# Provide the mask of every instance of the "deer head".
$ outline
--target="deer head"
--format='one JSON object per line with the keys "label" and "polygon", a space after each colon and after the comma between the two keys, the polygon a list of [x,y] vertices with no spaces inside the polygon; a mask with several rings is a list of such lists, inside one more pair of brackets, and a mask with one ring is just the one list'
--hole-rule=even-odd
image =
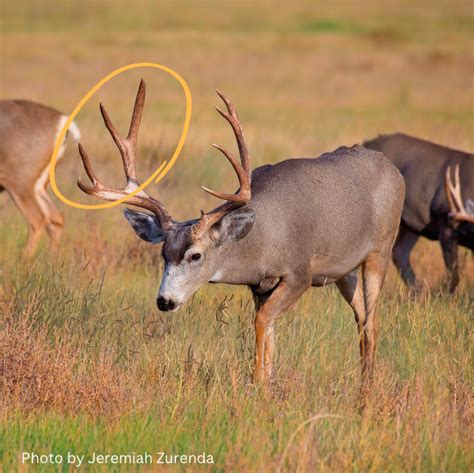
{"label": "deer head", "polygon": [[[255,213],[253,209],[245,207],[251,197],[251,176],[249,154],[238,115],[232,102],[219,92],[217,92],[227,108],[227,112],[216,107],[217,111],[230,123],[236,138],[240,156],[240,162],[228,151],[217,145],[213,145],[227,157],[238,176],[240,187],[235,194],[219,193],[203,187],[205,191],[216,197],[225,200],[224,204],[207,213],[202,213],[201,218],[182,222],[174,221],[162,203],[143,191],[128,199],[126,203],[149,211],[144,213],[126,208],[125,216],[138,236],[149,243],[155,244],[163,242],[162,253],[165,264],[157,301],[159,309],[165,311],[176,310],[201,286],[210,281],[218,271],[227,250],[232,243],[245,237],[252,228],[255,218]],[[79,179],[78,185],[84,193],[108,201],[116,201],[131,193],[139,187],[135,171],[138,131],[145,100],[145,82],[141,80],[136,98],[128,135],[124,139],[116,130],[102,104],[100,108],[105,125],[117,146],[121,155],[127,184],[122,188],[109,187],[100,182],[93,170],[88,155],[79,143],[79,151],[87,174],[93,185],[86,185]]]}

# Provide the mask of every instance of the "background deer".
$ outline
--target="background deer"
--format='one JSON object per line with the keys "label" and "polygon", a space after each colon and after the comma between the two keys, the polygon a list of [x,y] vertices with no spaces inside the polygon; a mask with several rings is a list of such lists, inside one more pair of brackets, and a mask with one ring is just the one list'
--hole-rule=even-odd
{"label": "background deer", "polygon": [[[253,292],[257,310],[255,319],[256,349],[254,380],[268,380],[271,375],[274,348],[273,327],[276,318],[290,309],[309,287],[335,283],[354,311],[359,331],[364,380],[371,379],[376,341],[376,306],[383,283],[400,220],[404,196],[404,182],[399,172],[382,154],[356,146],[350,148],[342,147],[317,159],[292,159],[260,167],[251,172],[249,153],[237,112],[231,102],[219,92],[228,112],[217,109],[232,127],[239,148],[240,164],[229,151],[215,145],[229,160],[238,176],[240,188],[234,195],[203,189],[227,202],[197,219],[181,222],[174,221],[162,203],[142,190],[127,203],[149,210],[151,214],[126,209],[125,215],[139,237],[151,243],[164,242],[162,252],[165,263],[157,304],[161,311],[176,311],[202,285],[208,282],[247,285]],[[86,194],[114,202],[137,188],[135,165],[137,137],[145,96],[145,83],[141,81],[127,138],[120,137],[101,104],[103,120],[121,153],[127,182],[125,188],[114,188],[103,185],[94,173],[87,155],[80,144],[79,150],[92,186],[77,182]]]}
{"label": "background deer", "polygon": [[[471,218],[474,213],[474,155],[453,149],[403,134],[398,133],[391,135],[382,135],[375,139],[362,143],[365,147],[380,151],[386,155],[400,171],[405,179],[407,189],[399,235],[394,247],[393,260],[406,284],[416,292],[422,290],[422,283],[417,279],[410,263],[410,254],[420,236],[439,241],[448,273],[449,292],[455,292],[459,282],[457,246],[461,245],[474,251],[474,225]],[[457,188],[447,185],[449,168],[456,168]]]}
{"label": "background deer", "polygon": [[[28,239],[24,252],[28,257],[34,254],[40,238],[46,227],[52,246],[57,245],[63,228],[64,222],[62,215],[52,202],[47,192],[47,187],[49,180],[49,166],[55,142],[68,117],[55,109],[34,102],[23,100],[1,100],[0,105],[0,192],[6,189],[28,223]],[[75,141],[80,140],[80,133],[77,125],[73,122],[68,131],[68,135]],[[58,155],[58,160],[64,152],[65,144],[64,142]]]}

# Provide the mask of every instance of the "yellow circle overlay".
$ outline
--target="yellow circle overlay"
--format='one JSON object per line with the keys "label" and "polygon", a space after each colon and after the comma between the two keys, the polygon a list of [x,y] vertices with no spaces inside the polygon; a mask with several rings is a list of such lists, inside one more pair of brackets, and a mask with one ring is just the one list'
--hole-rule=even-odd
{"label": "yellow circle overlay", "polygon": [[[94,85],[80,101],[74,109],[62,129],[56,141],[51,159],[49,176],[52,190],[61,201],[70,206],[81,209],[96,210],[110,208],[125,202],[131,197],[143,190],[153,181],[157,183],[161,181],[170,170],[175,163],[181,152],[185,142],[189,129],[192,111],[192,97],[188,84],[181,75],[171,68],[157,63],[147,62],[134,63],[118,68],[107,75]],[[174,79],[178,81],[184,91],[186,102],[186,109],[184,122],[181,134],[175,150],[169,162],[165,161],[159,166],[147,180],[127,196],[116,201],[99,204],[84,204],[78,203],[69,199],[62,194],[57,185],[55,171],[58,153],[63,142],[67,131],[74,119],[83,107],[98,90],[111,79],[124,72],[130,70],[145,67],[159,69],[171,75]]]}

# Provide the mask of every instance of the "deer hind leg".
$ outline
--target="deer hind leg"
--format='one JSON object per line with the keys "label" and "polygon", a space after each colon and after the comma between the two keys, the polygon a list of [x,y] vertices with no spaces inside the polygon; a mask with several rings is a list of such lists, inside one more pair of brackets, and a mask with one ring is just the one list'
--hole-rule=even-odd
{"label": "deer hind leg", "polygon": [[18,193],[10,192],[12,198],[27,222],[28,226],[28,238],[27,243],[23,251],[23,255],[27,258],[31,258],[34,254],[45,227],[46,223],[46,220],[42,211],[33,193]]}
{"label": "deer hind leg", "polygon": [[46,190],[47,189],[41,189],[36,195],[37,200],[44,214],[46,222],[46,229],[53,249],[57,247],[64,227],[64,219],[62,215],[51,200]]}
{"label": "deer hind leg", "polygon": [[64,225],[64,220],[62,215],[52,202],[47,192],[47,188],[49,181],[49,163],[37,180],[34,187],[35,197],[40,208],[44,216],[46,223],[46,228],[53,249],[57,247]]}
{"label": "deer hind leg", "polygon": [[362,265],[363,287],[365,305],[366,319],[365,319],[363,336],[364,340],[364,352],[362,356],[362,374],[364,386],[370,385],[373,377],[374,361],[375,352],[378,327],[376,310],[379,297],[385,277],[388,265],[389,257],[379,253],[372,253]]}
{"label": "deer hind leg", "polygon": [[336,285],[346,301],[351,307],[354,313],[358,329],[359,339],[360,355],[363,360],[365,356],[365,345],[364,328],[366,317],[365,303],[361,277],[358,274],[359,270],[355,270],[340,280],[336,281]]}
{"label": "deer hind leg", "polygon": [[274,350],[274,330],[273,325],[276,318],[290,309],[298,300],[305,291],[310,287],[311,279],[309,274],[299,275],[293,275],[282,279],[278,285],[269,296],[258,298],[256,302],[257,311],[255,319],[256,347],[254,374],[253,378],[255,382],[266,382],[270,380],[272,373],[272,365]]}
{"label": "deer hind leg", "polygon": [[454,232],[447,226],[440,228],[439,237],[443,257],[448,274],[448,287],[451,294],[455,292],[460,280],[459,276],[457,244],[458,244],[457,238]]}
{"label": "deer hind leg", "polygon": [[410,254],[418,240],[419,236],[411,231],[402,223],[400,226],[399,233],[394,246],[392,255],[393,261],[400,275],[409,288],[415,292],[415,294],[421,291],[422,285],[417,281],[416,276],[410,264]]}

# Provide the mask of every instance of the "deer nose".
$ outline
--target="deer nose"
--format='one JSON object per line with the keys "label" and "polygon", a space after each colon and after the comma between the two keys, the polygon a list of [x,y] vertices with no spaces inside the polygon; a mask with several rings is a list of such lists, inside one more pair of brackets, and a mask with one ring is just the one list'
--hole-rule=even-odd
{"label": "deer nose", "polygon": [[159,296],[157,300],[157,305],[159,310],[162,311],[169,311],[173,310],[176,306],[175,302],[162,296]]}

